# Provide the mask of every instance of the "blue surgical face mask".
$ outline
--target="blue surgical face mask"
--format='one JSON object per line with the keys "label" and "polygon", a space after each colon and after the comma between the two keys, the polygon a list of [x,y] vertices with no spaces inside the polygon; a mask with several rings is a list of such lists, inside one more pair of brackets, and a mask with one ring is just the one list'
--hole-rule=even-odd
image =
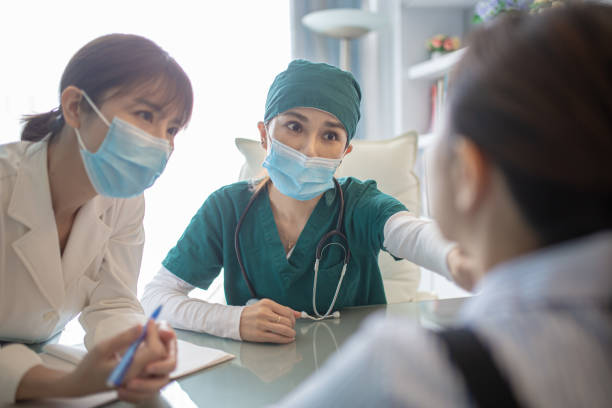
{"label": "blue surgical face mask", "polygon": [[78,129],[75,130],[80,147],[81,156],[90,181],[97,193],[105,196],[119,198],[127,198],[139,195],[147,188],[151,186],[163,171],[171,153],[172,149],[168,141],[152,136],[141,129],[115,116],[110,124],[84,91],[82,91],[84,97],[99,117],[109,128],[105,138],[101,145],[95,153],[88,151],[84,144]]}
{"label": "blue surgical face mask", "polygon": [[283,194],[298,200],[304,201],[312,199],[330,189],[334,188],[333,175],[343,159],[331,159],[315,157],[309,157],[298,151],[270,137],[268,152],[263,164],[266,169],[275,187]]}

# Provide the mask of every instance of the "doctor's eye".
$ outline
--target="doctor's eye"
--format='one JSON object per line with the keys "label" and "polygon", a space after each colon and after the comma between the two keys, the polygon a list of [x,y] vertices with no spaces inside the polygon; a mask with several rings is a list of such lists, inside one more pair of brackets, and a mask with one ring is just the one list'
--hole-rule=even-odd
{"label": "doctor's eye", "polygon": [[289,128],[291,131],[298,132],[302,130],[302,127],[300,123],[293,121],[286,124],[287,128]]}
{"label": "doctor's eye", "polygon": [[152,122],[153,120],[153,113],[149,111],[138,111],[134,114],[137,116],[148,122]]}
{"label": "doctor's eye", "polygon": [[335,132],[326,132],[323,136],[323,138],[327,141],[338,141],[339,139],[339,135]]}
{"label": "doctor's eye", "polygon": [[180,131],[180,128],[178,127],[172,127],[167,130],[167,131],[169,135],[174,136]]}

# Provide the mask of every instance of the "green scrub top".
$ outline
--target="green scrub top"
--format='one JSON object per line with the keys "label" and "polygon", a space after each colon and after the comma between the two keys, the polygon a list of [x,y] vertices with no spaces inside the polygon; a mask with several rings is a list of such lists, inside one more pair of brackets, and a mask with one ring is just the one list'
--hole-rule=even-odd
{"label": "green scrub top", "polygon": [[[267,187],[264,187],[248,211],[240,230],[240,249],[246,272],[259,298],[268,298],[298,311],[313,313],[312,298],[316,246],[323,235],[335,228],[339,211],[340,201],[334,188],[325,192],[310,216],[289,258],[281,242],[271,208]],[[243,305],[252,297],[240,269],[234,249],[234,235],[237,224],[253,192],[251,183],[244,181],[226,186],[211,194],[195,215],[174,248],[170,250],[163,263],[164,267],[183,280],[205,290],[224,267],[224,286],[227,303],[231,305]],[[362,181],[350,177],[339,180],[345,199],[344,231],[350,247],[351,257],[333,310],[354,306],[387,303],[378,263],[378,256],[384,241],[384,226],[389,217],[398,212],[408,210],[398,200],[379,191],[374,180]],[[317,310],[324,314],[332,302],[344,261],[344,251],[335,244],[323,251],[317,279]]]}

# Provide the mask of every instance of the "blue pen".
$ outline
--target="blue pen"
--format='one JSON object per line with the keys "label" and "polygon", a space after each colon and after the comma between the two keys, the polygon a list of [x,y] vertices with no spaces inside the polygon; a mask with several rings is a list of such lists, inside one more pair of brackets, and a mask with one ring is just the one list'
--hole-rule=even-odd
{"label": "blue pen", "polygon": [[[106,382],[107,386],[112,387],[116,387],[120,386],[132,362],[135,352],[146,336],[147,330],[147,324],[145,324],[141,333],[137,340],[132,343],[127,351],[109,376]],[[154,320],[159,316],[162,306],[161,304],[152,312],[150,319]]]}

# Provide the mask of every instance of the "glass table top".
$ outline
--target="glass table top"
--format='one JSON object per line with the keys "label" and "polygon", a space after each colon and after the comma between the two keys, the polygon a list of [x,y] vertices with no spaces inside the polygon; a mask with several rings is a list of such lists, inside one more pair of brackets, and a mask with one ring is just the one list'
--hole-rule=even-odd
{"label": "glass table top", "polygon": [[[357,331],[365,319],[373,315],[389,317],[401,317],[425,328],[436,329],[450,325],[456,318],[460,308],[467,298],[459,298],[351,308],[341,311],[341,318],[317,322],[301,319],[296,323],[296,342],[284,345],[242,342],[189,331],[177,330],[178,338],[203,346],[221,349],[234,355],[234,359],[175,381],[166,386],[158,398],[145,405],[152,407],[196,407],[203,406],[226,407],[252,407],[265,406],[278,401],[310,376],[320,369],[327,359],[340,349],[349,337]],[[110,407],[127,407],[131,405],[119,401],[106,405]]]}

